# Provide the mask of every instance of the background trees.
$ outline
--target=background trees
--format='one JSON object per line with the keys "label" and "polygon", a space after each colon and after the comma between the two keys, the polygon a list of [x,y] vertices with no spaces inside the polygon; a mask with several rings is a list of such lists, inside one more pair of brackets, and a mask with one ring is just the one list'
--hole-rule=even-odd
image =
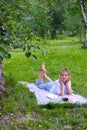
{"label": "background trees", "polygon": [[4,27],[6,31],[7,37],[11,42],[16,43],[17,41],[17,44],[12,44],[13,46],[17,45],[18,47],[18,42],[19,44],[22,39],[22,43],[25,38],[25,37],[30,38],[31,36],[31,34],[36,35],[36,34],[39,36],[44,38],[44,37],[48,36],[48,34],[52,37],[50,38],[55,38],[56,34],[61,33],[62,33],[63,30],[67,31],[65,32],[78,33],[81,28],[82,25],[83,27],[83,19],[80,4],[80,0],[73,0],[67,1],[63,0],[56,1],[58,0],[52,0],[48,1],[44,0],[36,0],[36,2],[33,0],[27,1],[16,1],[13,0],[12,2],[10,1],[6,2],[5,0],[0,2],[0,8],[2,16],[2,21],[4,25]]}

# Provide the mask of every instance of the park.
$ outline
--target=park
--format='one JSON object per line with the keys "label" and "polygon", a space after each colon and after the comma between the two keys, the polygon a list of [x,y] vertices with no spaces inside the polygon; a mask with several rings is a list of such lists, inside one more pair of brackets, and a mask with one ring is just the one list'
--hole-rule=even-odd
{"label": "park", "polygon": [[36,0],[36,3],[34,0],[4,1],[1,0],[0,5],[0,50],[0,129],[3,130],[87,130],[87,104],[83,104],[75,103],[73,104],[65,102],[64,104],[56,103],[51,103],[40,105],[38,105],[35,95],[31,92],[29,90],[25,85],[18,83],[22,81],[24,82],[35,83],[38,76],[40,72],[40,67],[43,62],[45,62],[47,70],[47,74],[55,81],[58,77],[59,73],[62,68],[67,67],[69,68],[71,75],[71,79],[73,92],[87,98],[87,36],[86,10],[87,4],[86,0],[66,0],[68,1],[62,0],[47,0],[49,1],[41,0]]}

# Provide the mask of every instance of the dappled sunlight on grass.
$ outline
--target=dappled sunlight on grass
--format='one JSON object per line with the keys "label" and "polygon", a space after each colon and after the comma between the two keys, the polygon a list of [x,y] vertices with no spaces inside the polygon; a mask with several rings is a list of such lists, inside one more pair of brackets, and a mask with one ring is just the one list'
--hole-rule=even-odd
{"label": "dappled sunlight on grass", "polygon": [[61,39],[57,40],[58,39],[51,40],[47,40],[47,45],[50,45],[48,44],[55,46],[69,46],[78,45],[79,43],[79,39],[75,38],[77,37],[73,38],[74,37],[66,39],[63,39],[59,40]]}

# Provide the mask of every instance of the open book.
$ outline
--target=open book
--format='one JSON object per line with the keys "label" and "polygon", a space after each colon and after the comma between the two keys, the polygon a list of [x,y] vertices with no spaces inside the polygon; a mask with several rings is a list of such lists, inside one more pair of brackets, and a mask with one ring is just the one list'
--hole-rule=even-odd
{"label": "open book", "polygon": [[53,99],[58,99],[58,95],[57,95],[50,93],[46,96],[49,98],[55,100]]}

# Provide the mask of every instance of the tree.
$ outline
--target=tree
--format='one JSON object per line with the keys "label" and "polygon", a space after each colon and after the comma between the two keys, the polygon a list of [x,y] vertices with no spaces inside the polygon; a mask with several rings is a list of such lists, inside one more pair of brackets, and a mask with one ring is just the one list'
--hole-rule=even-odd
{"label": "tree", "polygon": [[38,46],[31,45],[29,40],[31,40],[34,34],[31,33],[32,31],[31,25],[29,23],[30,18],[29,16],[30,2],[26,0],[27,1],[23,0],[15,0],[11,1],[1,0],[0,3],[0,93],[3,93],[5,90],[5,85],[6,87],[5,80],[5,79],[3,71],[3,59],[5,58],[9,58],[12,56],[9,54],[9,50],[13,47],[14,48],[18,48],[16,47],[24,48],[22,49],[26,51],[25,52],[26,56],[28,57],[32,56],[35,60],[36,57],[31,50],[31,48],[36,49],[38,49]]}
{"label": "tree", "polygon": [[5,90],[5,85],[6,87],[5,80],[3,71],[3,67],[2,64],[4,55],[7,53],[6,48],[7,47],[3,45],[5,45],[5,42],[2,42],[5,40],[3,40],[5,36],[5,30],[2,23],[1,16],[3,14],[0,14],[0,43],[1,41],[0,48],[0,93],[3,93]]}
{"label": "tree", "polygon": [[86,41],[85,45],[87,48],[87,15],[85,11],[85,4],[84,0],[81,0],[81,8],[84,20],[85,24],[86,32]]}
{"label": "tree", "polygon": [[50,16],[48,16],[49,9],[48,8],[46,4],[47,3],[42,0],[36,0],[36,2],[32,0],[30,7],[30,15],[29,13],[30,20],[29,21],[32,28],[32,31],[37,33],[38,35],[39,36],[44,38],[47,33],[48,29],[49,29],[50,21]]}

